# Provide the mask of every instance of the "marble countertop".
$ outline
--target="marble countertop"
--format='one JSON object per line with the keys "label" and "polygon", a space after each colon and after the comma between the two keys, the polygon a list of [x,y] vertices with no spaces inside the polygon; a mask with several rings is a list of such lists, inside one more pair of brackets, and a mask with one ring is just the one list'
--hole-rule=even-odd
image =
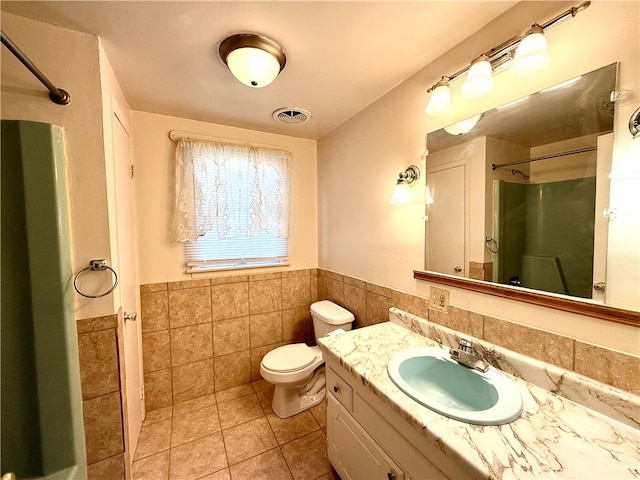
{"label": "marble countertop", "polygon": [[464,471],[473,472],[473,477],[495,479],[514,478],[617,479],[640,478],[640,430],[627,425],[521,379],[506,374],[515,382],[523,398],[523,412],[520,418],[510,424],[499,426],[487,426],[473,425],[447,418],[417,403],[397,388],[387,375],[387,364],[394,354],[404,349],[425,346],[438,346],[437,342],[390,322],[386,322],[337,335],[321,338],[318,342],[326,356],[339,363],[370,391],[389,406],[431,442],[437,444],[449,460],[465,467]]}

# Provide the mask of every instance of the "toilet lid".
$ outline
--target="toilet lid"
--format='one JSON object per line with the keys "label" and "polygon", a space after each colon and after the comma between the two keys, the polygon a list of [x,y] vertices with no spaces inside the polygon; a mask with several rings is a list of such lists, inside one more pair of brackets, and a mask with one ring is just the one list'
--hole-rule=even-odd
{"label": "toilet lid", "polygon": [[288,372],[303,369],[312,363],[316,357],[315,353],[304,343],[292,344],[279,347],[269,352],[263,357],[262,364],[269,370],[277,372]]}

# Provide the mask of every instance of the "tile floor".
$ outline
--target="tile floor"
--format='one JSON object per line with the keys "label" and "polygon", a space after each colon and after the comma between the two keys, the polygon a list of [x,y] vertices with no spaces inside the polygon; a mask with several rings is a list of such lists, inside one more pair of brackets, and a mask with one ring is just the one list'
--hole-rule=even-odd
{"label": "tile floor", "polygon": [[274,414],[271,407],[273,386],[262,380],[147,413],[141,432],[134,458],[132,480],[287,480],[340,480],[326,457],[326,402],[290,418],[281,419]]}

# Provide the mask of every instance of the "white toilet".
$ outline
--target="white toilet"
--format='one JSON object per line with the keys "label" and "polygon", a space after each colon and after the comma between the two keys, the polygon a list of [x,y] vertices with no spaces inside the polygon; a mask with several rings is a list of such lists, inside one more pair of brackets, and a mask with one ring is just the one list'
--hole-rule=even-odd
{"label": "white toilet", "polygon": [[[275,386],[272,408],[277,416],[281,418],[286,418],[319,404],[325,397],[325,383],[324,362],[320,348],[316,346],[309,347],[304,343],[296,343],[279,347],[271,351],[264,356],[260,365],[260,372],[263,378]],[[310,308],[313,321],[314,335],[316,340],[338,329],[346,331],[350,330],[354,317],[352,313],[330,301],[324,300],[312,304]]]}

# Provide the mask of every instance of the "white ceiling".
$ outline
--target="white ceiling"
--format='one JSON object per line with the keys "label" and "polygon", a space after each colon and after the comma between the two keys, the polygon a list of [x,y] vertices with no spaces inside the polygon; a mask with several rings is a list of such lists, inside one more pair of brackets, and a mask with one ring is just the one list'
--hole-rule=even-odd
{"label": "white ceiling", "polygon": [[[55,1],[4,1],[0,3],[3,11],[67,27],[99,36],[130,105],[134,109],[314,139],[322,137],[515,4],[516,1],[318,1],[247,2],[243,1],[91,1],[77,2]],[[258,33],[277,41],[286,51],[287,65],[276,80],[266,88],[252,89],[236,81],[217,55],[219,42],[234,33]],[[280,125],[272,119],[272,112],[281,107],[299,107],[310,111],[313,119],[301,125]],[[18,45],[29,57],[30,45]]]}

